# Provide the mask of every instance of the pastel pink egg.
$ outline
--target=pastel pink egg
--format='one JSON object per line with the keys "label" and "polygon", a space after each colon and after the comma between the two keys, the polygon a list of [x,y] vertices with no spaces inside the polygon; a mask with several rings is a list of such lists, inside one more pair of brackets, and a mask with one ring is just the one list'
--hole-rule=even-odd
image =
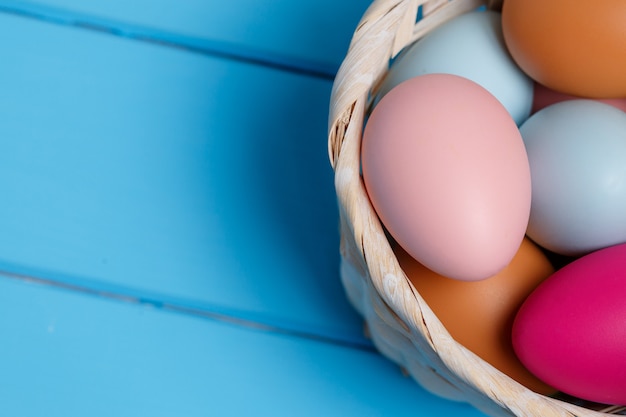
{"label": "pastel pink egg", "polygon": [[620,244],[591,253],[565,266],[539,285],[523,304],[517,314],[513,327],[512,340],[515,351],[519,358],[529,370],[543,381],[568,394],[591,401],[608,404],[626,405],[626,244]]}
{"label": "pastel pink egg", "polygon": [[448,277],[468,281],[484,279],[494,275],[510,263],[522,242],[529,219],[531,188],[529,164],[521,136],[515,123],[501,103],[483,87],[465,78],[447,74],[429,74],[413,78],[400,84],[383,97],[371,114],[364,131],[362,146],[362,167],[365,186],[374,208],[391,235],[411,256],[431,270]]}

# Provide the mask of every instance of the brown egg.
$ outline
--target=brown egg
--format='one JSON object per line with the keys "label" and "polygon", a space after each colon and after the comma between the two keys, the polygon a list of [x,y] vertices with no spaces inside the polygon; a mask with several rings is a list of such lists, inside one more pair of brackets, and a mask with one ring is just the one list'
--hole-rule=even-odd
{"label": "brown egg", "polygon": [[512,262],[503,271],[492,277],[484,280],[471,282],[455,280],[439,275],[420,264],[398,246],[394,247],[394,251],[404,272],[455,340],[510,377],[534,391],[543,394],[554,394],[556,390],[537,379],[523,366],[515,354],[512,346],[511,331],[514,318],[522,303],[537,285],[554,272],[552,265],[538,247],[526,237]]}
{"label": "brown egg", "polygon": [[502,25],[505,42],[514,60],[528,75],[540,83],[554,90],[572,95],[593,98],[626,97],[626,0],[606,0],[593,2],[578,0],[504,0],[502,12]]}

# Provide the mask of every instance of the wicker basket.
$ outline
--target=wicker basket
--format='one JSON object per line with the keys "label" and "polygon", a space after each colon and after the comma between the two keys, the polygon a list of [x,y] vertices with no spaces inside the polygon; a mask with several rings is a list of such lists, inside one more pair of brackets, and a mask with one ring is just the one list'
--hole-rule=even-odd
{"label": "wicker basket", "polygon": [[[494,416],[606,416],[611,410],[596,411],[558,399],[536,394],[500,372],[452,339],[444,327],[412,285],[398,264],[384,230],[368,199],[360,174],[360,143],[363,125],[370,102],[393,57],[402,49],[445,21],[483,5],[492,9],[499,9],[502,2],[485,0],[375,0],[366,12],[355,31],[348,53],[338,73],[333,87],[329,121],[329,154],[335,173],[335,185],[339,203],[341,234],[341,278],[349,300],[365,319],[372,340],[380,352],[401,366],[423,387],[435,394],[452,400],[468,402],[486,414]],[[422,17],[416,24],[419,12]]]}

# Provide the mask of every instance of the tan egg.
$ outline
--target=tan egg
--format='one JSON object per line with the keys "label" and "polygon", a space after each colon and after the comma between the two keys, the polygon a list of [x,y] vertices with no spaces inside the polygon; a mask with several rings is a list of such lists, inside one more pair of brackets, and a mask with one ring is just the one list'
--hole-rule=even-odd
{"label": "tan egg", "polygon": [[512,325],[516,314],[525,299],[540,283],[554,272],[554,268],[540,249],[526,237],[511,263],[498,274],[484,280],[470,282],[447,278],[428,269],[418,262],[396,245],[394,250],[402,268],[410,280],[455,340],[507,375],[535,392],[547,395],[555,393],[555,389],[542,382],[530,373],[521,363],[514,352],[511,339]]}
{"label": "tan egg", "polygon": [[626,96],[626,32],[625,28],[626,4],[625,0],[607,0],[592,2],[580,0],[507,0],[503,2],[502,17],[502,26],[505,42],[515,62],[531,77],[540,83],[556,91],[577,96],[593,98],[613,98]]}

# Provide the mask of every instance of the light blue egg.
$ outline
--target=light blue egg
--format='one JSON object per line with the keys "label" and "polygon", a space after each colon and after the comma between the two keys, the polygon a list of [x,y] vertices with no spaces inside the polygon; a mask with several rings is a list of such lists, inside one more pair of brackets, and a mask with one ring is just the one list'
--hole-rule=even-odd
{"label": "light blue egg", "polygon": [[530,238],[545,248],[564,255],[579,255],[626,241],[626,113],[607,104],[591,100],[575,100],[552,104],[532,116],[519,128],[527,150],[531,171],[532,187],[531,213],[527,233]]}
{"label": "light blue egg", "polygon": [[481,85],[497,98],[509,112],[518,125],[527,119],[530,113],[533,97],[533,81],[522,72],[512,59],[507,50],[503,39],[500,14],[493,11],[474,11],[455,18],[441,25],[401,53],[391,66],[378,94],[379,98],[402,82],[416,76],[432,73],[446,73],[465,77]]}

